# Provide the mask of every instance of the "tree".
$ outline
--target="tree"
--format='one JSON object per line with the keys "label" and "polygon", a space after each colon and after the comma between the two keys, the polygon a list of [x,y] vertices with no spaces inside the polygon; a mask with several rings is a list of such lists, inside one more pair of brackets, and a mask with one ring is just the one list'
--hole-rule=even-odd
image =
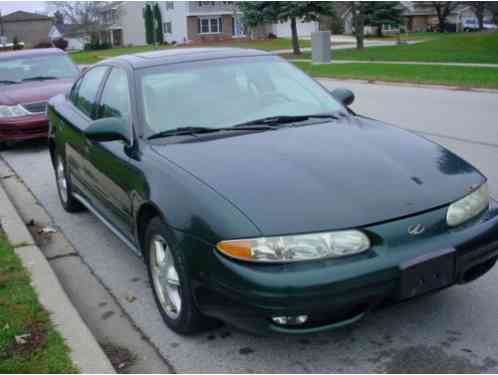
{"label": "tree", "polygon": [[365,17],[365,25],[369,26],[373,26],[377,28],[377,34],[380,38],[382,35],[382,28],[384,24],[389,24],[399,26],[401,19],[401,8],[399,2],[389,1],[371,1],[365,3],[364,11]]}
{"label": "tree", "polygon": [[[105,9],[109,7],[112,2],[110,1],[49,1],[47,4],[48,8],[55,9],[57,13],[61,14],[66,23],[80,25],[80,29],[91,37],[93,42],[95,42],[97,38],[97,33],[102,29],[100,16]],[[119,12],[119,8],[117,8],[113,11]]]}
{"label": "tree", "polygon": [[429,4],[436,10],[438,20],[439,32],[441,33],[445,32],[447,24],[446,21],[448,17],[451,13],[460,3],[456,1],[433,1]]}
{"label": "tree", "polygon": [[153,14],[155,21],[155,42],[159,44],[161,44],[164,42],[164,38],[162,26],[162,19],[161,12],[159,6],[160,5],[156,2],[154,5],[153,10]]}
{"label": "tree", "polygon": [[270,23],[279,22],[283,23],[290,21],[292,40],[293,54],[301,54],[298,37],[297,26],[298,19],[302,19],[303,22],[318,21],[319,15],[326,15],[331,16],[335,14],[333,2],[321,2],[305,1],[301,2],[255,1],[250,2],[240,2],[240,8],[243,14],[243,19],[245,24],[250,27],[255,27],[263,23],[270,22]]}
{"label": "tree", "polygon": [[62,13],[58,9],[53,15],[54,19],[54,23],[57,25],[61,25],[64,24],[64,17]]}
{"label": "tree", "polygon": [[152,8],[150,4],[146,4],[143,11],[143,15],[145,27],[146,41],[147,44],[153,44],[154,42],[154,28],[153,13]]}
{"label": "tree", "polygon": [[365,13],[366,3],[359,1],[354,1],[351,5],[352,16],[354,28],[354,31],[356,39],[356,48],[360,50],[364,48],[364,37],[365,17]]}

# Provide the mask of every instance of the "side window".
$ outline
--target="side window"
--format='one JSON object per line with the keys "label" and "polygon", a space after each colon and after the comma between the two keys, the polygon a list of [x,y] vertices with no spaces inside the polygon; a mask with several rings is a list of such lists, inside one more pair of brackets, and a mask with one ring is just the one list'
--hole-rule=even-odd
{"label": "side window", "polygon": [[104,66],[97,67],[90,70],[82,77],[75,87],[72,96],[72,100],[75,106],[88,116],[92,117],[98,91],[102,81],[108,68]]}
{"label": "side window", "polygon": [[98,118],[115,117],[120,117],[128,120],[130,115],[130,106],[129,87],[127,75],[123,69],[117,68],[113,68],[105,84],[101,97],[98,113]]}

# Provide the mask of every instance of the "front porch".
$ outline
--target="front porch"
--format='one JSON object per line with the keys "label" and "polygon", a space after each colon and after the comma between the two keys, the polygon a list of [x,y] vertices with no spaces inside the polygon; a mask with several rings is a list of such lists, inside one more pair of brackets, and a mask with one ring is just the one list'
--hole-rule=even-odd
{"label": "front porch", "polygon": [[104,30],[100,31],[98,35],[100,44],[104,44],[105,43],[110,45],[113,47],[122,47],[123,45],[123,32],[122,27],[111,27]]}

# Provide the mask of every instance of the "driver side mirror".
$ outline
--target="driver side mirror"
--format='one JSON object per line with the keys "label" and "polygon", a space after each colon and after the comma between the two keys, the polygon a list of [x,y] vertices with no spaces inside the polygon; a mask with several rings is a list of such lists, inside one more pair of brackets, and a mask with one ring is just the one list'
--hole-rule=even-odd
{"label": "driver side mirror", "polygon": [[330,92],[333,97],[347,107],[351,105],[354,101],[355,97],[353,92],[351,90],[343,88],[338,88],[336,89],[335,89]]}
{"label": "driver side mirror", "polygon": [[125,141],[126,143],[130,143],[129,135],[128,132],[129,128],[127,122],[122,118],[111,117],[99,119],[91,123],[84,131],[85,136],[89,139],[94,141],[103,142],[107,142],[119,140]]}

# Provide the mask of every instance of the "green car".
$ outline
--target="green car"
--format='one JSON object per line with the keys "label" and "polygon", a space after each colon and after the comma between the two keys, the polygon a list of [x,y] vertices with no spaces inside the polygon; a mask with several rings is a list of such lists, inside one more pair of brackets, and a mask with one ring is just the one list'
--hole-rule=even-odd
{"label": "green car", "polygon": [[175,49],[117,57],[92,66],[81,75],[68,94],[52,98],[47,109],[50,122],[49,143],[61,203],[69,213],[85,208],[91,211],[146,262],[158,307],[168,327],[181,334],[191,333],[223,321],[257,334],[272,332],[298,334],[328,330],[356,322],[374,308],[474,280],[492,268],[498,258],[498,205],[489,195],[486,179],[479,171],[445,148],[401,129],[355,113],[349,107],[355,96],[347,89],[329,91],[282,58],[261,51],[223,48]]}

